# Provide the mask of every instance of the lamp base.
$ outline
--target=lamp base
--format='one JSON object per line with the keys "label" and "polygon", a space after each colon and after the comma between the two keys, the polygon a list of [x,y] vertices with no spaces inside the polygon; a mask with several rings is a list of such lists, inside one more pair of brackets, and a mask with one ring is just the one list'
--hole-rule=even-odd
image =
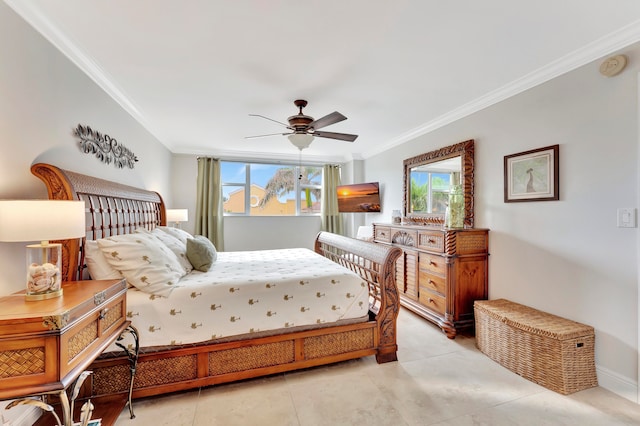
{"label": "lamp base", "polygon": [[39,294],[35,293],[29,294],[25,294],[25,300],[28,301],[36,301],[50,299],[62,296],[63,294],[63,289],[61,288],[60,290],[54,291]]}
{"label": "lamp base", "polygon": [[61,244],[55,243],[53,244],[45,243],[27,246],[27,263],[26,300],[43,300],[58,297],[62,295],[61,264],[62,255]]}

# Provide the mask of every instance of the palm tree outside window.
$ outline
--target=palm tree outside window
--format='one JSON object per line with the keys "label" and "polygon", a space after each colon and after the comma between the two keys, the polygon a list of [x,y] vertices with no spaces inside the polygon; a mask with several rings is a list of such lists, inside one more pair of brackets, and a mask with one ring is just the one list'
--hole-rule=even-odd
{"label": "palm tree outside window", "polygon": [[225,215],[275,216],[286,215],[312,215],[321,214],[322,167],[307,165],[298,165],[234,162],[222,162],[221,167],[222,175],[223,209]]}

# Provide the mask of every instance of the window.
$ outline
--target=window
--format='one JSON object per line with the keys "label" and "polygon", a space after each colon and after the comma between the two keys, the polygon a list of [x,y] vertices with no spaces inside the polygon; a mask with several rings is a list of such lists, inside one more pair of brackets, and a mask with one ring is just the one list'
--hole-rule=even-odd
{"label": "window", "polygon": [[273,216],[289,216],[319,214],[321,209],[322,167],[317,166],[256,163],[221,161],[221,173],[224,215]]}
{"label": "window", "polygon": [[412,172],[411,177],[411,195],[412,211],[418,211],[430,213],[444,213],[448,202],[448,195],[452,178],[451,174],[447,173],[436,173],[425,171]]}

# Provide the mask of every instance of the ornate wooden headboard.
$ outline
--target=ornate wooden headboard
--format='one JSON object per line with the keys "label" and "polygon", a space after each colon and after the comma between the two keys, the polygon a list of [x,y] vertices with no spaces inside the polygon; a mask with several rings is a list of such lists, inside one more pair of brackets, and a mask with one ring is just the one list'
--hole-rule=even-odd
{"label": "ornate wooden headboard", "polygon": [[128,234],[141,227],[150,230],[158,226],[166,224],[166,215],[164,202],[159,193],[117,183],[61,169],[50,164],[38,163],[31,166],[31,172],[46,184],[49,199],[62,200],[80,200],[85,202],[86,210],[86,238],[80,239],[59,241],[63,244],[63,281],[79,280],[88,278],[88,274],[84,273],[84,254],[82,248],[85,239],[93,240],[114,235]]}

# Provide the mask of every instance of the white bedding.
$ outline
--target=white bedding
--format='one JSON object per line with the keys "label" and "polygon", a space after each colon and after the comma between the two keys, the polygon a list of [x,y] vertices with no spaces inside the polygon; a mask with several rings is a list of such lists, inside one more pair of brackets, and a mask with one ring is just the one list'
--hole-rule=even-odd
{"label": "white bedding", "polygon": [[368,314],[369,298],[367,284],[355,273],[308,249],[283,249],[239,252],[219,252],[216,260],[208,272],[193,271],[182,278],[168,297],[159,297],[131,288],[127,294],[127,317],[138,330],[142,347],[193,343],[253,332],[334,322],[340,320],[362,318]]}

